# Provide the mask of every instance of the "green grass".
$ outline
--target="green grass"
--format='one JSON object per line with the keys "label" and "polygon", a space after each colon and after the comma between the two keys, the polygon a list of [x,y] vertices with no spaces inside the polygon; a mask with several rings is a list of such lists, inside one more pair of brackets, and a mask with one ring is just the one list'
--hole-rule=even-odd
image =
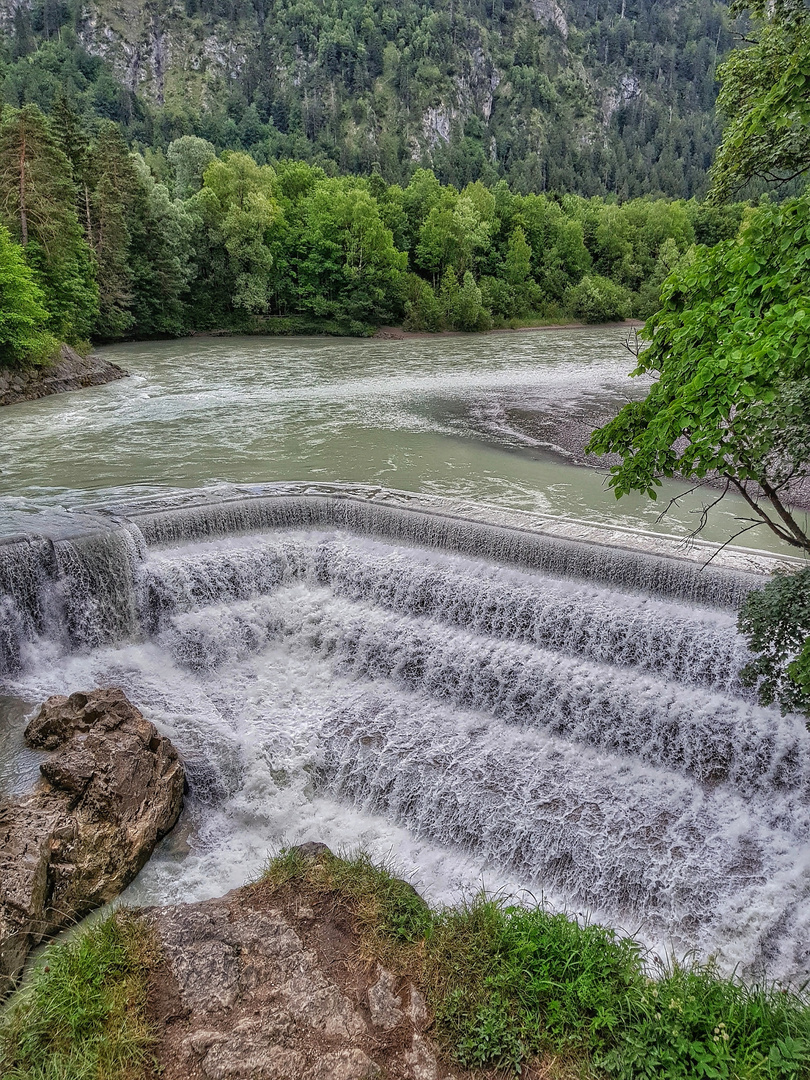
{"label": "green grass", "polygon": [[[311,860],[294,850],[282,852],[269,866],[263,880],[273,888],[291,884],[302,896],[348,915],[358,929],[365,954],[412,978],[426,995],[435,1018],[431,1032],[452,1059],[465,1068],[495,1070],[502,1076],[518,1076],[526,1065],[536,1063],[547,1080],[804,1080],[810,1079],[810,1003],[804,995],[721,977],[712,967],[674,965],[649,979],[642,946],[599,925],[583,925],[563,914],[502,904],[483,895],[458,908],[434,911],[406,883],[362,854],[346,859],[325,853]],[[140,1080],[153,1073],[152,1034],[146,1015],[147,980],[160,955],[147,925],[120,911],[43,954],[29,983],[0,1014],[0,1076],[5,1080]]]}
{"label": "green grass", "polygon": [[13,997],[0,1016],[0,1076],[5,1080],[135,1080],[151,1072],[150,1046],[153,1040],[145,1012],[148,972],[158,959],[157,948],[147,925],[119,911],[65,942],[52,944],[44,952],[27,986]]}
{"label": "green grass", "polygon": [[386,868],[376,868],[365,855],[344,859],[323,853],[317,860],[303,859],[294,851],[283,853],[271,863],[265,879],[278,885],[294,880],[308,892],[329,896],[355,916],[366,950],[416,977],[435,1012],[434,1034],[458,1063],[467,1068],[494,1068],[516,1077],[528,1062],[545,1062],[549,1076],[611,1077],[623,1080],[801,1080],[810,1077],[810,1003],[806,996],[721,977],[712,967],[673,965],[653,980],[646,974],[642,946],[599,925],[583,925],[562,914],[505,905],[482,896],[459,908],[433,912]]}

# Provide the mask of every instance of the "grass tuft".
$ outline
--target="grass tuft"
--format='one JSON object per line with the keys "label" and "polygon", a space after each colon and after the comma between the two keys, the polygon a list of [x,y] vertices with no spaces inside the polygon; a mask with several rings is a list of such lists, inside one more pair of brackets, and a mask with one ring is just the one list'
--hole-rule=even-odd
{"label": "grass tuft", "polygon": [[0,1015],[0,1075],[5,1080],[135,1080],[144,1076],[150,1068],[150,1050],[153,1040],[146,1014],[147,982],[149,972],[159,960],[157,944],[147,924],[120,910],[64,943],[54,943],[45,950],[27,987],[14,996]]}
{"label": "grass tuft", "polygon": [[429,907],[411,885],[397,877],[386,866],[374,864],[364,852],[344,858],[325,851],[316,858],[303,856],[294,848],[285,850],[269,864],[263,879],[273,884],[282,885],[293,880],[304,885],[309,892],[318,895],[330,894],[351,911],[362,937],[371,945],[376,953],[393,947],[404,948],[420,945],[429,936],[433,923],[433,915]]}
{"label": "grass tuft", "polygon": [[556,1062],[556,1075],[633,1080],[810,1080],[810,1003],[806,996],[767,986],[752,986],[720,976],[712,966],[673,965],[654,980],[645,974],[643,946],[600,925],[583,925],[563,914],[508,905],[481,895],[461,907],[434,912],[386,867],[376,867],[364,853],[345,859],[324,852],[313,860],[294,850],[282,852],[269,866],[264,880],[279,885],[292,881],[351,910],[367,948],[383,962],[393,962],[417,980],[434,1012],[433,1034],[459,1064],[467,1068],[497,1069],[517,1077],[531,1062]]}

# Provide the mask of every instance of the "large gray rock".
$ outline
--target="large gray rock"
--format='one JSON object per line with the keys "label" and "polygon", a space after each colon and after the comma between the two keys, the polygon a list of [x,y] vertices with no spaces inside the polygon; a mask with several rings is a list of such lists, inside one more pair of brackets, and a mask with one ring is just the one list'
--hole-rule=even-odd
{"label": "large gray rock", "polygon": [[54,751],[41,765],[42,779],[32,793],[17,801],[0,806],[0,994],[8,991],[21,971],[29,950],[43,939],[117,896],[142,868],[158,840],[174,826],[182,806],[185,773],[173,746],[127,699],[119,688],[49,698],[25,731],[27,743],[34,748]]}
{"label": "large gray rock", "polygon": [[[369,960],[355,926],[333,896],[303,893],[293,884],[277,888],[261,882],[238,889],[219,899],[147,910],[142,914],[156,934],[162,959],[149,990],[158,1032],[153,1052],[165,1080],[457,1080],[444,1066],[427,1033],[431,1019],[425,1002],[410,978]],[[329,848],[312,844],[298,850],[308,858],[319,859]]]}

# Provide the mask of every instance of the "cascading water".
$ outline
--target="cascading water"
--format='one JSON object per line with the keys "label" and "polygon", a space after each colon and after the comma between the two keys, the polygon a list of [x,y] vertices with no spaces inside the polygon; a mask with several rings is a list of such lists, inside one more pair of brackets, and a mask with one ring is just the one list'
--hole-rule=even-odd
{"label": "cascading water", "polygon": [[484,879],[490,887],[519,889],[635,932],[657,946],[717,955],[723,966],[799,978],[810,968],[810,736],[800,719],[758,707],[737,682],[747,653],[735,630],[735,605],[762,579],[755,556],[737,557],[748,569],[701,567],[694,557],[665,557],[605,543],[461,511],[435,500],[398,500],[385,493],[292,490],[107,509],[108,529],[98,513],[55,536],[14,538],[0,548],[0,691],[32,704],[45,695],[100,683],[117,683],[177,744],[187,759],[192,791],[185,825],[170,836],[134,886],[133,899],[156,901],[219,893],[257,871],[270,848],[315,838],[337,846],[363,843],[417,877],[417,885],[441,900]]}

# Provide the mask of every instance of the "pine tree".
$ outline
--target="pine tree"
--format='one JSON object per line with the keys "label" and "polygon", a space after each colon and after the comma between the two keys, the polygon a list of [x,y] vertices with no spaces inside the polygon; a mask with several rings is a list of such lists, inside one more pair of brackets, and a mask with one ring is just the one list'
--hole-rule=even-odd
{"label": "pine tree", "polygon": [[52,332],[65,341],[78,343],[88,338],[94,322],[98,299],[92,256],[82,234],[75,209],[76,192],[72,180],[70,162],[59,146],[48,121],[36,106],[26,105],[22,109],[6,111],[0,123],[0,219],[24,248],[26,260],[35,271],[44,293]]}
{"label": "pine tree", "polygon": [[129,263],[131,237],[130,219],[138,188],[138,178],[127,147],[117,127],[110,122],[102,126],[90,153],[91,169],[95,179],[90,199],[90,238],[96,261],[99,292],[99,312],[95,332],[103,338],[118,338],[132,326],[133,318],[130,308],[132,300],[133,276]]}
{"label": "pine tree", "polygon": [[59,147],[42,112],[35,105],[27,105],[19,110],[10,110],[4,114],[0,129],[0,211],[23,247],[33,238],[46,250],[59,241],[64,223],[65,207],[73,203],[73,195],[70,162]]}
{"label": "pine tree", "polygon": [[73,180],[77,195],[77,214],[85,232],[86,239],[90,240],[92,230],[90,200],[90,140],[84,128],[80,116],[67,96],[64,89],[60,87],[55,98],[51,114],[51,123],[58,145],[70,162]]}

